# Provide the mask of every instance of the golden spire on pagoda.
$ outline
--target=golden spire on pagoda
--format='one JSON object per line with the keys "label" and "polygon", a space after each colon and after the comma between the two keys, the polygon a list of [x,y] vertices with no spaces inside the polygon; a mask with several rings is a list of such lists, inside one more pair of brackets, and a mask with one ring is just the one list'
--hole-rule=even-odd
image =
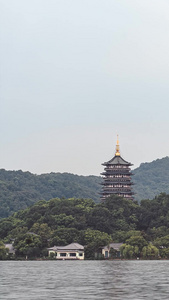
{"label": "golden spire on pagoda", "polygon": [[119,143],[118,135],[117,134],[117,138],[116,149],[115,156],[120,156],[120,152]]}

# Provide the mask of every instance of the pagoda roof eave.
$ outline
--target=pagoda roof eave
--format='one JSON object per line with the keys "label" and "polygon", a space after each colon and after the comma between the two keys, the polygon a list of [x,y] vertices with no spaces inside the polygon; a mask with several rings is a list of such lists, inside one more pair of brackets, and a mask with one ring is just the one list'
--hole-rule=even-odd
{"label": "pagoda roof eave", "polygon": [[120,156],[115,155],[112,159],[107,162],[102,163],[103,166],[110,165],[120,165],[118,164],[123,165],[131,166],[134,164],[130,164],[132,163],[126,161]]}

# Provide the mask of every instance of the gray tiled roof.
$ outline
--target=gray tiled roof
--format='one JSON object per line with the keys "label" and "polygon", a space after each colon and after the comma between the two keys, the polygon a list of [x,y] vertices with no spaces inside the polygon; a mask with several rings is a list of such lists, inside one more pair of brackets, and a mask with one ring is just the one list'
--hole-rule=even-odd
{"label": "gray tiled roof", "polygon": [[50,250],[56,251],[61,250],[84,250],[84,246],[83,246],[78,243],[71,243],[71,244],[64,246],[55,246],[47,249]]}
{"label": "gray tiled roof", "polygon": [[84,247],[78,243],[72,243],[64,247],[64,249],[75,250],[84,250]]}
{"label": "gray tiled roof", "polygon": [[110,243],[109,245],[102,248],[102,249],[106,250],[110,250],[108,249],[112,248],[116,250],[119,250],[121,245],[124,243]]}
{"label": "gray tiled roof", "polygon": [[55,247],[46,248],[49,250],[57,251],[58,250],[58,246],[53,246]]}
{"label": "gray tiled roof", "polygon": [[109,161],[102,164],[104,165],[108,165],[106,164],[115,165],[119,165],[117,164],[126,165],[132,165],[132,164],[126,161],[120,156],[115,156]]}

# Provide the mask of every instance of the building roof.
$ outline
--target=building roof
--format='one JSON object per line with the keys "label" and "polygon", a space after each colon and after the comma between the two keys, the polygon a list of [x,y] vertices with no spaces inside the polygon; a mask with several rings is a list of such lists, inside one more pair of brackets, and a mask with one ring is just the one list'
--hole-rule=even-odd
{"label": "building roof", "polygon": [[104,166],[109,165],[124,165],[131,166],[132,164],[131,163],[126,161],[120,156],[115,155],[112,159],[107,162],[105,162],[101,165],[106,165]]}
{"label": "building roof", "polygon": [[64,246],[55,246],[47,249],[50,250],[56,251],[61,250],[84,250],[84,246],[83,246],[78,243],[71,243],[71,244]]}
{"label": "building roof", "polygon": [[15,250],[13,246],[13,244],[5,244],[5,248],[8,248],[9,249],[9,253],[14,254],[15,254]]}
{"label": "building roof", "polygon": [[78,243],[72,243],[64,247],[64,249],[75,250],[84,250],[84,247]]}
{"label": "building roof", "polygon": [[109,249],[112,248],[116,250],[119,250],[121,246],[123,243],[111,243],[107,246],[105,246],[101,249],[107,250],[111,250]]}

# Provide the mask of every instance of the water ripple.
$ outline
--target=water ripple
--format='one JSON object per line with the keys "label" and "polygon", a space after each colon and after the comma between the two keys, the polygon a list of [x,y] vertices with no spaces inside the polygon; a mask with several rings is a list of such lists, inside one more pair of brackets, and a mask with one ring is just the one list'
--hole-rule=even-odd
{"label": "water ripple", "polygon": [[169,281],[168,277],[169,271],[169,261],[28,261],[24,262],[18,261],[2,261],[0,264],[0,299],[5,300],[17,299],[28,300],[46,300],[50,299],[69,300],[83,300],[87,299],[96,300],[110,299],[121,300],[139,300],[143,299],[164,300],[169,300]]}

